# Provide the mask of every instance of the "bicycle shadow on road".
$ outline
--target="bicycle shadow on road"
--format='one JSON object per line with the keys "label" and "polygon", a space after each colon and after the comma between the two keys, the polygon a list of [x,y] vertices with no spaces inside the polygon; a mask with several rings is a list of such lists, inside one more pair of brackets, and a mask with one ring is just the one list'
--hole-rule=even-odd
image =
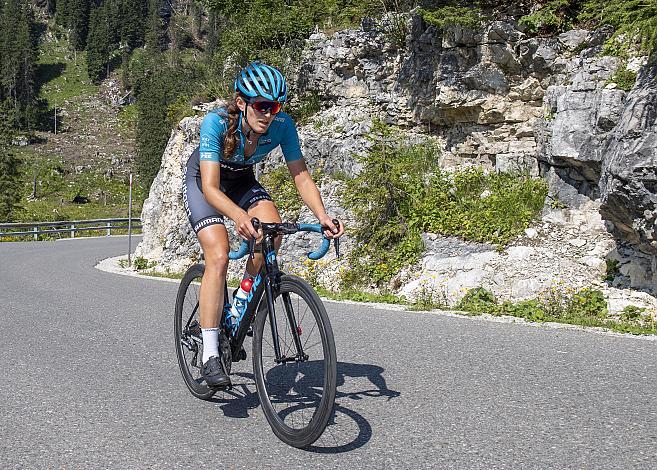
{"label": "bicycle shadow on road", "polygon": [[232,372],[231,377],[234,386],[231,389],[217,392],[209,401],[219,404],[221,409],[226,417],[237,418],[245,418],[249,417],[249,410],[256,408],[260,405],[259,399],[257,395],[254,376],[252,373],[240,372]]}
{"label": "bicycle shadow on road", "polygon": [[[338,362],[338,375],[335,412],[324,433],[317,442],[305,449],[310,452],[332,454],[347,452],[361,447],[371,440],[373,431],[369,421],[361,414],[348,405],[348,400],[354,400],[358,401],[379,398],[387,398],[387,401],[400,396],[400,392],[389,389],[383,374],[385,369],[376,365]],[[360,403],[361,407],[366,403]]]}
{"label": "bicycle shadow on road", "polygon": [[[337,383],[336,404],[334,413],[324,433],[315,444],[305,450],[317,453],[343,453],[359,448],[366,444],[372,438],[372,427],[364,416],[348,405],[350,400],[359,401],[361,409],[365,404],[364,400],[382,398],[390,400],[400,396],[400,392],[389,389],[383,374],[385,369],[377,365],[337,362]],[[253,373],[243,372],[235,372],[231,376],[234,384],[232,389],[219,392],[209,400],[218,404],[226,417],[237,418],[249,418],[249,410],[254,409],[260,405],[256,390]],[[300,374],[294,382],[294,386],[280,388],[281,397],[274,396],[273,399],[280,399],[290,392],[305,397],[310,397],[319,390],[313,378],[317,374],[307,375]]]}

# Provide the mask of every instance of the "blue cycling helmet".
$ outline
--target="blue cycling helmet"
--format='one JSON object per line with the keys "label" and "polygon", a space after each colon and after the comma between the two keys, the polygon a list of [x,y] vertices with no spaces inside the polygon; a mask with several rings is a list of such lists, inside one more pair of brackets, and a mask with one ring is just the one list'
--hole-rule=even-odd
{"label": "blue cycling helmet", "polygon": [[283,103],[287,100],[287,90],[286,79],[279,70],[274,67],[265,64],[258,61],[254,61],[241,70],[236,79],[234,85],[234,89],[248,98],[255,98],[259,96],[271,101],[275,101]]}

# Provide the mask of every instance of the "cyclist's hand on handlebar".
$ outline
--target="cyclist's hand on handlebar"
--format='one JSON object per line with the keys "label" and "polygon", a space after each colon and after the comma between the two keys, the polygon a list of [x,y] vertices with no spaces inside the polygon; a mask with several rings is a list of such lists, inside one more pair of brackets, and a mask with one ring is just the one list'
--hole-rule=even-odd
{"label": "cyclist's hand on handlebar", "polygon": [[258,239],[260,238],[260,234],[253,226],[251,221],[252,217],[248,213],[244,212],[235,222],[236,227],[239,234],[244,240]]}
{"label": "cyclist's hand on handlebar", "polygon": [[344,234],[344,224],[337,219],[332,218],[327,215],[319,221],[324,229],[324,235],[330,239],[334,238],[338,238]]}

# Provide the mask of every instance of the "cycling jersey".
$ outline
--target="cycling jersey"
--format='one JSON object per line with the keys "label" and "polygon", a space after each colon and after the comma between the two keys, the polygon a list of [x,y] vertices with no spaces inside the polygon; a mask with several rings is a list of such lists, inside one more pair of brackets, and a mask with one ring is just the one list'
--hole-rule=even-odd
{"label": "cycling jersey", "polygon": [[245,139],[241,126],[242,121],[240,117],[237,132],[241,140],[231,160],[225,159],[223,155],[223,141],[228,128],[228,114],[225,108],[220,108],[209,113],[202,121],[200,135],[200,145],[190,156],[185,169],[183,181],[183,199],[187,215],[196,233],[205,227],[216,224],[223,224],[223,216],[204,199],[200,170],[200,161],[208,161],[217,162],[221,165],[220,188],[235,204],[246,210],[258,200],[271,200],[270,194],[255,180],[253,166],[264,159],[267,154],[280,145],[287,163],[302,158],[296,126],[290,116],[282,112],[275,115],[266,133],[260,136],[254,154],[245,161],[244,154]]}
{"label": "cycling jersey", "polygon": [[286,162],[298,160],[302,157],[298,135],[294,122],[290,116],[283,112],[275,115],[266,133],[260,136],[254,154],[245,160],[244,151],[245,137],[242,132],[242,119],[239,119],[237,133],[240,138],[240,143],[231,159],[227,161],[223,155],[223,146],[224,136],[228,128],[228,115],[225,107],[209,112],[202,122],[200,133],[200,160],[218,162],[222,160],[240,165],[252,165],[263,160],[265,156],[280,144]]}

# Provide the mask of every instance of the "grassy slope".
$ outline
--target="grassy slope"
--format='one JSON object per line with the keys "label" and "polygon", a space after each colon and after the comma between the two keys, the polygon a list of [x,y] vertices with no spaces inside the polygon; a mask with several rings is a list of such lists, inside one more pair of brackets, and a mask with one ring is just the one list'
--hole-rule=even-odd
{"label": "grassy slope", "polygon": [[[101,99],[104,89],[91,83],[86,72],[85,53],[71,53],[65,40],[42,43],[38,69],[39,97],[47,101],[48,119],[43,121],[42,130],[36,132],[36,143],[15,149],[22,159],[25,184],[19,211],[15,215],[15,219],[22,221],[64,220],[127,216],[128,196],[128,177],[134,154],[134,129],[128,113],[123,113],[128,119],[120,119],[120,110],[109,105]],[[133,198],[134,207],[133,214],[139,214],[146,191],[136,185]],[[77,195],[87,199],[87,204],[72,203]],[[58,114],[57,134],[54,134],[54,118],[55,106]],[[36,199],[31,198],[35,176],[37,181]]]}

